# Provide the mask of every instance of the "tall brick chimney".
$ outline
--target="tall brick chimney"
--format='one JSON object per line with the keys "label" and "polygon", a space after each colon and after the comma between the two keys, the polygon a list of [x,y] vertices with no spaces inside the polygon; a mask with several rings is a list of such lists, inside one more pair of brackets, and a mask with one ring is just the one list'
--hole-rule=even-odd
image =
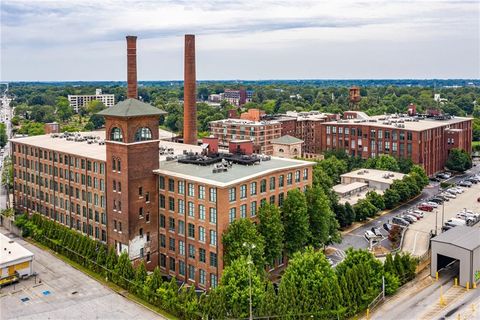
{"label": "tall brick chimney", "polygon": [[195,60],[195,35],[185,35],[185,45],[184,68],[184,119],[183,138],[185,144],[197,144],[197,123],[196,100],[196,83]]}
{"label": "tall brick chimney", "polygon": [[137,78],[136,48],[136,44],[137,36],[126,36],[127,44],[127,98],[131,98],[138,99]]}

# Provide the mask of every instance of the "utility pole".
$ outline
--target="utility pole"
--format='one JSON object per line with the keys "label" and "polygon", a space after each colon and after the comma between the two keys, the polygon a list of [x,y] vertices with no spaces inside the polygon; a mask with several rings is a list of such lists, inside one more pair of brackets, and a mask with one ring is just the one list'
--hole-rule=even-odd
{"label": "utility pole", "polygon": [[441,224],[443,228],[444,222],[444,212],[445,200],[442,204],[442,224]]}
{"label": "utility pole", "polygon": [[435,224],[435,236],[437,235],[438,227],[438,210],[435,210],[436,217]]}

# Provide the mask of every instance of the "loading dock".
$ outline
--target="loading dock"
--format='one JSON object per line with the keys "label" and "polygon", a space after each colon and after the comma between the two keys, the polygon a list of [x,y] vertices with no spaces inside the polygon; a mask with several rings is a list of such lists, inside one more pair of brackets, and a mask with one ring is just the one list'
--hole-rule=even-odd
{"label": "loading dock", "polygon": [[458,260],[459,285],[466,287],[468,282],[470,287],[474,283],[480,283],[480,228],[469,227],[465,226],[457,226],[431,239],[431,246],[432,250],[431,259],[431,276],[435,277],[436,273],[451,264]]}

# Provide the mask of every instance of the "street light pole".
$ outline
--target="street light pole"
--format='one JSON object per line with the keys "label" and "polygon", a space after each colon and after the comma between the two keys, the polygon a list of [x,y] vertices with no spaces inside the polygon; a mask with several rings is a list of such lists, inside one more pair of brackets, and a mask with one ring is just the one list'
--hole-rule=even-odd
{"label": "street light pole", "polygon": [[435,236],[437,235],[438,229],[438,210],[435,210],[436,217],[435,224]]}
{"label": "street light pole", "polygon": [[249,285],[249,320],[253,320],[253,316],[252,297],[252,287],[251,270],[251,266],[253,263],[251,255],[251,249],[254,249],[256,245],[252,244],[245,243],[242,245],[247,248],[249,256],[248,255],[249,262],[248,260],[248,265]]}
{"label": "street light pole", "polygon": [[445,200],[442,204],[442,228],[444,224],[444,212]]}

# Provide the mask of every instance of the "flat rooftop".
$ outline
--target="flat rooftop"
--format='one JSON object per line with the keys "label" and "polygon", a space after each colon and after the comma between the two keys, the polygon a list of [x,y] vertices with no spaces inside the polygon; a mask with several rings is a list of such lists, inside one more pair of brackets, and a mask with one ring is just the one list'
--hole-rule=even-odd
{"label": "flat rooftop", "polygon": [[199,182],[223,187],[244,181],[281,170],[298,168],[315,165],[315,162],[272,157],[271,156],[270,160],[262,161],[258,164],[252,165],[233,164],[231,168],[224,172],[213,173],[214,165],[201,166],[201,165],[181,163],[175,160],[169,161],[160,161],[160,168],[154,173],[182,178]]}
{"label": "flat rooftop", "polygon": [[475,227],[461,226],[457,226],[446,231],[431,239],[432,242],[438,242],[443,243],[450,244],[472,251],[480,247],[480,228]]}
{"label": "flat rooftop", "polygon": [[[12,139],[10,141],[47,149],[55,151],[102,161],[106,161],[106,146],[95,143],[89,144],[85,141],[78,142],[66,140],[65,138],[52,138],[50,134],[46,135],[20,137]],[[201,152],[202,148],[199,146],[189,145],[168,141],[160,140],[159,145],[160,161],[164,160],[169,156],[173,156],[183,154],[184,151]],[[89,132],[80,132],[81,136],[93,136],[97,137],[101,140],[105,140],[105,131],[93,131]],[[165,130],[159,129],[160,139],[173,138],[174,134]],[[165,149],[163,153],[161,149]]]}
{"label": "flat rooftop", "polygon": [[332,187],[333,191],[340,194],[343,194],[354,191],[360,188],[368,187],[368,185],[367,183],[359,182],[351,182],[353,183],[345,184],[339,184]]}
{"label": "flat rooftop", "polygon": [[3,268],[10,265],[16,261],[32,257],[33,259],[34,254],[19,244],[8,237],[1,233],[0,234],[0,267]]}
{"label": "flat rooftop", "polygon": [[374,169],[357,169],[359,170],[352,171],[341,175],[341,178],[346,178],[363,179],[367,181],[372,181],[391,184],[395,180],[400,180],[406,175],[401,173]]}
{"label": "flat rooftop", "polygon": [[271,125],[276,124],[280,124],[280,122],[275,120],[267,120],[255,121],[243,119],[235,119],[227,118],[229,119],[224,119],[212,121],[209,123],[220,124],[226,124],[239,125],[258,126]]}
{"label": "flat rooftop", "polygon": [[361,126],[371,126],[394,129],[400,129],[414,131],[421,131],[445,126],[471,120],[473,118],[461,117],[453,117],[449,119],[441,120],[436,120],[433,118],[424,118],[392,115],[388,116],[382,115],[377,116],[369,116],[365,119],[342,119],[338,121],[334,121],[324,122],[328,125],[338,125],[349,124]]}

